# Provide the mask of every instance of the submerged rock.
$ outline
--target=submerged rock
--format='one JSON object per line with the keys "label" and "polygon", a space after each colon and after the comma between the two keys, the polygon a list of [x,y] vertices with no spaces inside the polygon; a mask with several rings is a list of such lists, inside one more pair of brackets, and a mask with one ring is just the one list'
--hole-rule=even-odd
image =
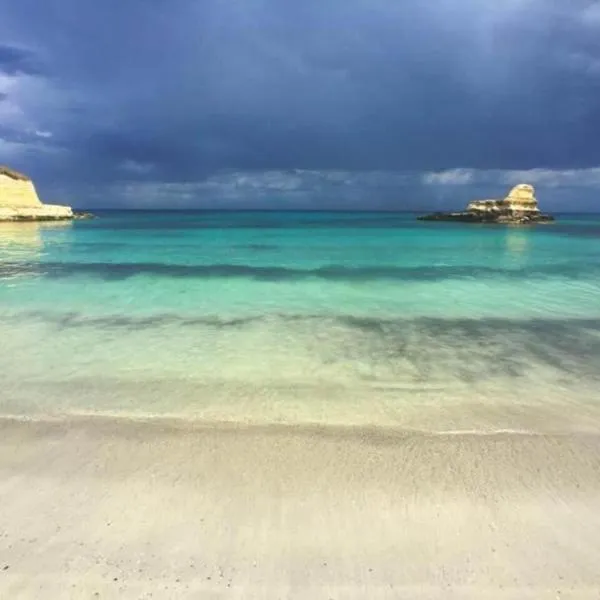
{"label": "submerged rock", "polygon": [[39,199],[34,185],[30,178],[5,166],[0,166],[0,221],[46,221],[69,220],[75,218],[72,208],[67,206],[43,204]]}
{"label": "submerged rock", "polygon": [[419,220],[428,221],[452,221],[474,223],[519,224],[525,224],[548,223],[554,221],[554,217],[548,214],[541,213],[539,209],[533,186],[526,184],[521,184],[514,187],[504,200],[480,200],[470,202],[464,211],[454,212],[438,212],[418,217]]}

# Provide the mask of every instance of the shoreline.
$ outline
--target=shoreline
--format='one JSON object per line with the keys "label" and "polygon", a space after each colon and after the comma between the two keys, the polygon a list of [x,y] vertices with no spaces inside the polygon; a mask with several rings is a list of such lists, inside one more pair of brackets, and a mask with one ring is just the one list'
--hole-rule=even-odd
{"label": "shoreline", "polygon": [[83,411],[78,413],[65,413],[52,415],[32,414],[0,414],[0,431],[7,428],[25,426],[50,429],[57,428],[96,428],[100,431],[106,430],[123,431],[132,428],[145,428],[171,434],[230,433],[248,433],[299,436],[319,436],[325,438],[363,438],[370,435],[379,436],[383,439],[400,440],[411,438],[462,437],[502,437],[506,436],[539,437],[600,437],[600,422],[597,430],[591,429],[533,429],[518,427],[487,426],[483,428],[464,428],[432,429],[386,423],[366,422],[362,423],[350,422],[346,423],[314,421],[293,422],[243,419],[208,419],[195,416],[160,414],[145,414]]}
{"label": "shoreline", "polygon": [[518,433],[430,435],[382,428],[283,425],[253,426],[100,418],[19,420],[3,417],[0,423],[0,559],[0,575],[0,595],[12,598],[277,598],[417,598],[594,598],[599,586],[600,538],[600,435],[596,433]]}
{"label": "shoreline", "polygon": [[450,387],[445,389],[384,387],[318,386],[297,387],[280,385],[265,387],[237,382],[225,383],[174,380],[139,382],[97,379],[63,385],[50,381],[42,381],[29,385],[18,380],[5,382],[4,397],[0,402],[0,419],[73,422],[89,420],[97,423],[108,422],[172,423],[181,428],[214,426],[233,427],[277,427],[352,430],[371,429],[386,431],[426,433],[465,432],[489,433],[507,431],[549,434],[572,433],[600,433],[600,402],[596,402],[594,382],[560,387],[555,381],[552,395],[547,394],[551,380],[542,388],[531,382],[520,383],[499,381],[492,385]]}

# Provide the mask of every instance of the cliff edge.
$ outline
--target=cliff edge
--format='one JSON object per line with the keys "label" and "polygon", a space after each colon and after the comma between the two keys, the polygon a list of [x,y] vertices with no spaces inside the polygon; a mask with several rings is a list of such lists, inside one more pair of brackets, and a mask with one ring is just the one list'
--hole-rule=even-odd
{"label": "cliff edge", "polygon": [[39,199],[34,185],[30,178],[5,166],[0,166],[0,221],[43,221],[66,220],[75,218],[72,207],[66,206],[43,204]]}
{"label": "cliff edge", "polygon": [[544,214],[540,211],[535,193],[534,187],[528,184],[519,184],[510,190],[509,194],[503,200],[479,200],[470,202],[464,211],[444,213],[440,212],[418,217],[419,220],[432,221],[453,221],[475,223],[522,224],[547,223],[554,221],[554,217],[548,214]]}

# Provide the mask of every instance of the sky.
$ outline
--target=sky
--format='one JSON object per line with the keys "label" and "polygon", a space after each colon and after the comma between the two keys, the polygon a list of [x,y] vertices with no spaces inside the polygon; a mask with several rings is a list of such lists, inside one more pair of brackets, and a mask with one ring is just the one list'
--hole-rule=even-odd
{"label": "sky", "polygon": [[0,0],[0,162],[31,175],[44,201],[87,207],[163,208],[266,208],[415,210],[457,208],[471,199],[505,196],[510,186],[524,181],[535,185],[541,206],[549,210],[600,211],[600,1],[584,0],[91,0]]}

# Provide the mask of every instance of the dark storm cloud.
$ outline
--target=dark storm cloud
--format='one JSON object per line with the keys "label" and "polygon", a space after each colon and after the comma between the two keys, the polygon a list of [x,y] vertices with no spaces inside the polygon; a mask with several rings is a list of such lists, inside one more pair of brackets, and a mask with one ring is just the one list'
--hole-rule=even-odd
{"label": "dark storm cloud", "polygon": [[29,50],[13,46],[0,43],[0,73],[4,73],[8,75],[24,74],[35,75],[42,73],[42,68],[38,58],[35,54]]}
{"label": "dark storm cloud", "polygon": [[[138,0],[97,2],[90,0],[0,0],[0,33],[14,44],[0,47],[0,73],[38,75],[42,57],[55,96],[53,102],[28,100],[35,128],[53,131],[52,142],[63,149],[60,161],[53,159],[52,173],[78,180],[184,182],[203,181],[223,169],[249,171],[298,169],[352,171],[374,170],[433,171],[452,169],[577,169],[600,165],[600,8],[597,2],[578,0],[433,1],[349,0],[282,2],[275,0],[204,0]],[[44,176],[49,165],[42,156],[33,167]]]}

